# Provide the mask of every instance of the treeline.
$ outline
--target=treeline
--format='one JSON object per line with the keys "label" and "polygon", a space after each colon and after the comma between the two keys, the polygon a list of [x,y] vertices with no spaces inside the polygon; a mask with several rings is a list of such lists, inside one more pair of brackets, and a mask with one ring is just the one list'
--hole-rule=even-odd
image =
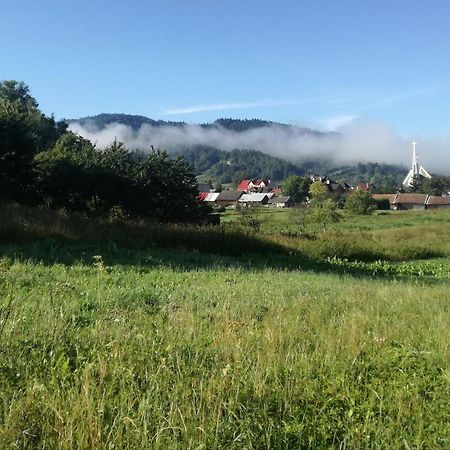
{"label": "treeline", "polygon": [[56,122],[53,117],[48,117],[39,110],[37,101],[30,95],[29,89],[23,82],[3,81],[0,85],[0,200],[57,208],[101,216],[112,216],[150,218],[162,221],[180,222],[201,220],[208,211],[196,201],[197,189],[197,179],[184,158],[170,158],[166,152],[152,149],[148,154],[131,152],[120,143],[114,142],[105,149],[97,149],[90,141],[68,131],[66,122]]}
{"label": "treeline", "polygon": [[135,131],[138,131],[143,124],[155,127],[163,127],[167,126],[174,127],[180,127],[186,124],[183,122],[179,122],[156,120],[140,115],[132,115],[120,113],[111,114],[107,113],[103,113],[93,116],[89,116],[74,120],[69,120],[68,123],[72,122],[76,122],[83,126],[93,126],[97,129],[101,130],[113,123],[117,123],[125,125],[131,128]]}

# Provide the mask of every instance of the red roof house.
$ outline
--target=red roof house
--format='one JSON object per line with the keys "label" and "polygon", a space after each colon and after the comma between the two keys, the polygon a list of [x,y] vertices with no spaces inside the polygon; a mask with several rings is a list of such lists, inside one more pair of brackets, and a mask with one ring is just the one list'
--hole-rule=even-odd
{"label": "red roof house", "polygon": [[249,184],[251,180],[242,180],[239,184],[236,189],[238,191],[246,191],[250,190]]}

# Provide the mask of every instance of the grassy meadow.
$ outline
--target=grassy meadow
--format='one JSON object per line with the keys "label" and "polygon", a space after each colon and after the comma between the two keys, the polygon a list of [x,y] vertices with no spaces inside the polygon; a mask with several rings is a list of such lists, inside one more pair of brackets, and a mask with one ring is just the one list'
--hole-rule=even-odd
{"label": "grassy meadow", "polygon": [[342,449],[391,448],[395,449],[450,448],[450,240],[450,212],[406,212],[358,218],[349,216],[326,233],[314,228],[302,230],[289,211],[260,212],[265,215],[260,233],[237,226],[236,213],[226,211],[221,227],[207,228],[100,222],[5,204],[0,211],[0,448],[79,449]]}

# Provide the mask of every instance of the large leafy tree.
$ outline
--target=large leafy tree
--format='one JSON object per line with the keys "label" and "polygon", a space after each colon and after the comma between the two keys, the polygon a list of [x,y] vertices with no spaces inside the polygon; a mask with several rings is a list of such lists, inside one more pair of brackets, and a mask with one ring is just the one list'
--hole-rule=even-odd
{"label": "large leafy tree", "polygon": [[99,207],[100,201],[97,194],[97,189],[99,178],[99,158],[94,146],[88,140],[69,132],[59,138],[54,147],[49,150],[42,152],[36,156],[36,165],[39,172],[37,185],[39,194],[49,207],[80,211],[88,211]]}
{"label": "large leafy tree", "polygon": [[424,179],[422,186],[422,191],[425,193],[437,196],[445,195],[446,193],[450,191],[450,178],[442,176],[434,176],[430,179]]}
{"label": "large leafy tree", "polygon": [[283,194],[290,196],[293,200],[293,201],[298,203],[306,201],[312,181],[309,177],[303,177],[295,175],[292,175],[285,180],[282,187]]}
{"label": "large leafy tree", "polygon": [[198,205],[196,198],[198,194],[196,177],[183,158],[179,157],[171,160],[165,151],[153,150],[135,167],[134,179],[136,184],[136,192],[133,198],[132,206],[133,212],[140,216],[151,217],[164,221],[197,221],[203,210]]}
{"label": "large leafy tree", "polygon": [[345,203],[345,209],[357,215],[367,215],[372,213],[376,208],[376,202],[369,193],[363,190],[355,190],[351,195],[346,198]]}
{"label": "large leafy tree", "polygon": [[53,117],[47,117],[39,110],[37,101],[31,96],[27,85],[21,82],[9,80],[0,82],[0,198],[14,200],[26,200],[35,199],[34,192],[35,171],[33,162],[36,154],[41,151],[54,145],[59,135],[65,132],[66,126],[64,122],[56,123]]}
{"label": "large leafy tree", "polygon": [[327,188],[320,181],[316,181],[311,184],[309,191],[310,201],[309,203],[308,216],[309,221],[322,224],[324,234],[325,233],[328,225],[339,222],[341,218],[338,208],[337,202],[327,195]]}

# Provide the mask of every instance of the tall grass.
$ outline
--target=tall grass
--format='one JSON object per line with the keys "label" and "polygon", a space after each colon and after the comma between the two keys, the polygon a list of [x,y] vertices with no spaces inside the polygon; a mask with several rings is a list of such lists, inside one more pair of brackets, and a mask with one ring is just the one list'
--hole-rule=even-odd
{"label": "tall grass", "polygon": [[34,262],[3,260],[1,268],[2,320],[7,322],[0,338],[0,441],[5,448],[178,448],[183,449],[214,448],[447,448],[450,442],[450,335],[450,321],[447,286],[427,287],[294,272],[223,268],[182,271],[164,267],[107,266],[99,255],[91,264],[45,266]]}
{"label": "tall grass", "polygon": [[[374,449],[450,448],[450,284],[441,276],[439,284],[417,277],[398,281],[386,278],[371,280],[369,271],[360,270],[358,278],[344,274],[352,264],[338,259],[346,257],[370,259],[381,256],[395,262],[407,256],[410,276],[416,258],[436,254],[448,256],[448,248],[441,236],[447,232],[446,222],[368,230],[339,231],[309,235],[257,234],[232,226],[204,228],[99,221],[6,204],[0,213],[0,448],[123,449],[305,449],[309,448]],[[431,274],[434,261],[421,262]],[[324,256],[339,256],[334,264],[324,260]]]}
{"label": "tall grass", "polygon": [[[90,219],[75,215],[8,204],[0,207],[0,239],[4,242],[16,242],[33,241],[37,239],[53,239],[68,242],[76,242],[144,249],[149,248],[176,249],[230,256],[246,256],[255,254],[269,258],[273,255],[297,255],[306,259],[319,260],[336,257],[362,261],[374,261],[378,260],[403,261],[450,256],[450,241],[443,238],[450,232],[450,222],[440,222],[441,215],[434,214],[435,222],[391,229],[355,230],[332,230],[326,233],[280,232],[284,226],[258,233],[251,229],[240,226],[233,222],[217,227],[202,227],[187,225],[164,225],[143,221],[118,222]],[[348,221],[353,221],[355,217],[349,217]],[[284,215],[285,220],[291,216]],[[442,215],[446,217],[446,210]]]}

